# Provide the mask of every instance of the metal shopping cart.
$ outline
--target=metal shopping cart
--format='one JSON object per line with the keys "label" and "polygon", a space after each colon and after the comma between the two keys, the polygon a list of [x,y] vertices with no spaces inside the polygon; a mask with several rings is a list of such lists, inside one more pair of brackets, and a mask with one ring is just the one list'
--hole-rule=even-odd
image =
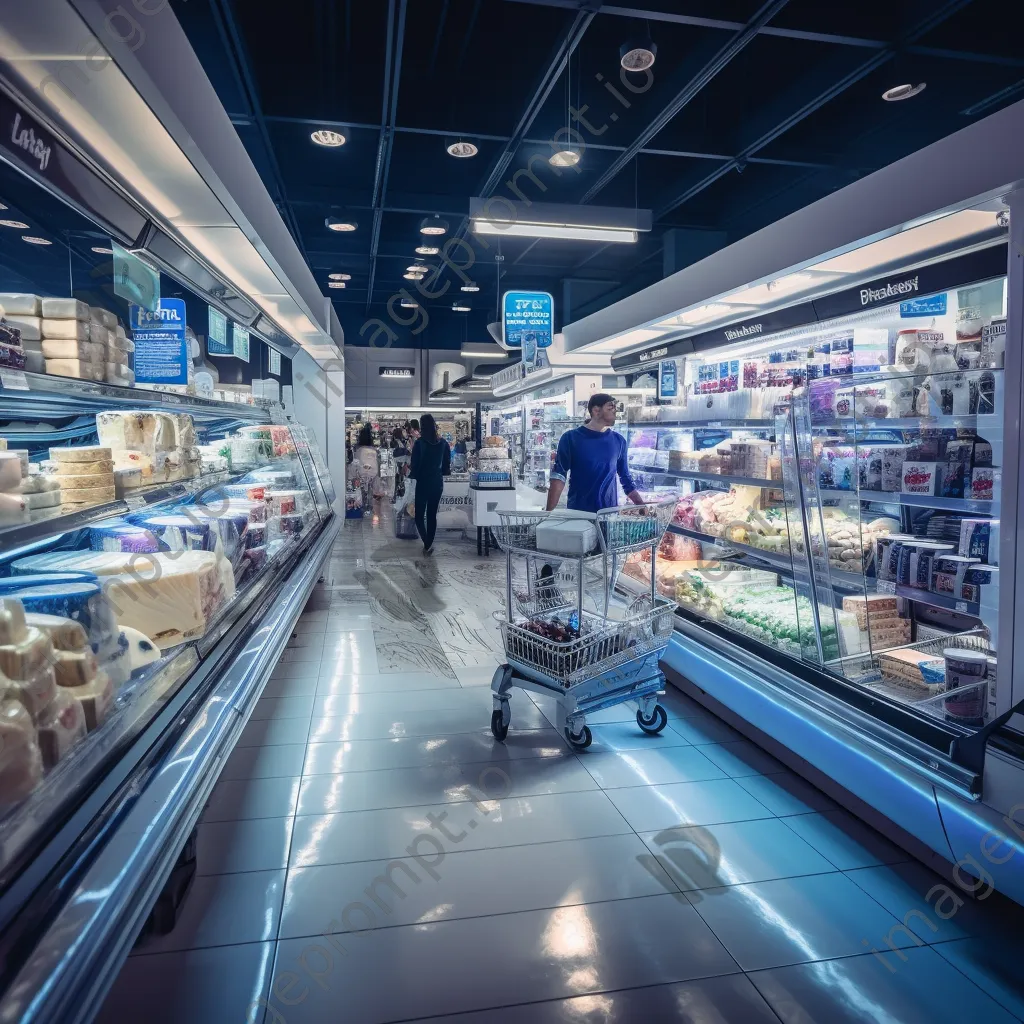
{"label": "metal shopping cart", "polygon": [[[664,691],[664,677],[658,664],[672,632],[676,604],[656,593],[655,561],[657,549],[674,512],[675,499],[661,503],[605,510],[588,519],[567,512],[537,513],[499,512],[500,524],[495,530],[498,544],[506,552],[507,570],[505,620],[500,624],[507,662],[497,668],[492,683],[493,709],[490,729],[499,742],[506,738],[511,720],[510,698],[513,687],[555,697],[566,739],[577,750],[590,746],[593,737],[585,716],[631,700],[638,704],[637,723],[644,732],[657,735],[667,724],[667,714],[656,700]],[[615,586],[626,557],[648,551],[651,562],[651,593],[635,599],[622,595]]]}

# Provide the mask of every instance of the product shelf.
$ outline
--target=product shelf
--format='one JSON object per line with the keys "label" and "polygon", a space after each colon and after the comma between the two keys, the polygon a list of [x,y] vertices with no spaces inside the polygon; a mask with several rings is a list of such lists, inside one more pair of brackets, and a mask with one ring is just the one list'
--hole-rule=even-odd
{"label": "product shelf", "polygon": [[675,479],[692,480],[703,482],[718,482],[732,485],[782,489],[783,481],[779,480],[775,481],[769,480],[683,470],[660,469],[652,467],[630,466],[631,471]]}
{"label": "product shelf", "polygon": [[891,594],[897,597],[942,610],[970,616],[976,618],[981,619],[981,605],[977,602],[968,601],[922,589],[880,581],[876,581],[873,592],[881,594]]}
{"label": "product shelf", "polygon": [[720,418],[705,420],[637,420],[629,423],[629,428],[641,430],[651,428],[683,429],[687,428],[702,429],[747,429],[762,430],[774,427],[774,420],[768,419],[740,419]]}
{"label": "product shelf", "polygon": [[1000,500],[982,500],[891,492],[860,490],[822,489],[818,492],[823,499],[856,498],[861,501],[921,508],[936,509],[986,515],[998,516],[1000,512]]}

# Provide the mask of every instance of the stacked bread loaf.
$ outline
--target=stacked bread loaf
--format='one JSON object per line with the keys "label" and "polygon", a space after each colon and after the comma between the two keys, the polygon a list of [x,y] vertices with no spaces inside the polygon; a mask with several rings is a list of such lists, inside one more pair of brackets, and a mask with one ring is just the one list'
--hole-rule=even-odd
{"label": "stacked bread loaf", "polygon": [[111,451],[108,447],[82,446],[66,448],[50,448],[50,462],[45,468],[58,479],[61,490],[63,506],[86,507],[112,501],[116,498],[114,471]]}

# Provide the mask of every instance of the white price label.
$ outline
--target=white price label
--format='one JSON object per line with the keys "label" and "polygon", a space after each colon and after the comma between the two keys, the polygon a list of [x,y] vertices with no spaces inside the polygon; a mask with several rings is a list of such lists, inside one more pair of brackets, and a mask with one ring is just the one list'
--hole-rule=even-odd
{"label": "white price label", "polygon": [[125,503],[129,511],[137,511],[143,508],[145,508],[147,503],[145,497],[141,495],[130,495],[125,497]]}
{"label": "white price label", "polygon": [[28,385],[24,371],[18,370],[5,370],[0,372],[0,382],[4,389],[13,390],[28,390]]}
{"label": "white price label", "polygon": [[968,603],[964,601],[956,601],[956,612],[967,613],[968,611]]}

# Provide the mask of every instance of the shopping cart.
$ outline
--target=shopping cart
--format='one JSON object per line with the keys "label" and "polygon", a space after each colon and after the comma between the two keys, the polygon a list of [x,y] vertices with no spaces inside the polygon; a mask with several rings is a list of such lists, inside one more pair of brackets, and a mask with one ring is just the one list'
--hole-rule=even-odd
{"label": "shopping cart", "polygon": [[[631,700],[638,704],[637,723],[645,733],[659,734],[667,723],[667,715],[657,698],[664,693],[664,678],[659,663],[673,630],[675,603],[656,593],[654,568],[657,550],[674,510],[675,499],[662,503],[601,511],[594,519],[592,532],[580,526],[580,520],[565,513],[498,513],[501,522],[495,531],[498,544],[506,553],[507,568],[505,621],[500,623],[507,662],[496,669],[492,682],[492,733],[500,742],[506,738],[511,720],[510,691],[516,687],[556,698],[559,718],[568,742],[579,750],[590,746],[593,737],[585,716]],[[631,599],[619,594],[615,584],[625,556],[649,549],[652,567],[650,595]],[[578,555],[538,549],[537,526],[572,521],[582,538]]]}

